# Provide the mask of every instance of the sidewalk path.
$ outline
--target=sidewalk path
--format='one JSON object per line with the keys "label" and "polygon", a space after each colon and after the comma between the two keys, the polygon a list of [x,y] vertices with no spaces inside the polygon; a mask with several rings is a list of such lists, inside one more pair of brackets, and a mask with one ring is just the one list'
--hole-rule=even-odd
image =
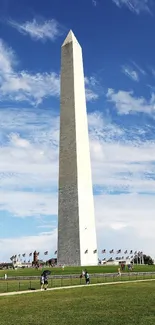
{"label": "sidewalk path", "polygon": [[[114,285],[123,284],[135,283],[144,282],[148,282],[155,281],[155,279],[147,279],[143,280],[139,280],[123,281],[114,282],[100,283],[99,283],[87,285],[78,285],[70,286],[58,287],[50,288],[46,291],[51,291],[62,290],[71,289],[87,287],[100,286]],[[45,292],[45,290],[43,291],[36,289],[38,290],[32,290],[18,291],[14,292],[0,293],[0,297],[7,296],[11,296],[25,294],[31,293]]]}

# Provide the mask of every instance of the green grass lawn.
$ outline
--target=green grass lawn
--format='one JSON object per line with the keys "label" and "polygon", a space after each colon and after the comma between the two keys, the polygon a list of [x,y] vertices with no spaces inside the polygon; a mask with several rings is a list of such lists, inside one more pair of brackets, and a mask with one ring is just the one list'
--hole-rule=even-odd
{"label": "green grass lawn", "polygon": [[126,325],[155,325],[155,282],[145,283],[123,284],[115,286],[111,286],[80,288],[49,292],[42,292],[35,294],[17,296],[3,297],[0,298],[0,325],[12,325],[16,324],[29,325],[33,324],[34,325],[74,325],[98,325],[102,324],[109,325],[117,325],[121,324]]}
{"label": "green grass lawn", "polygon": [[[118,266],[96,266],[92,267],[65,267],[64,271],[60,268],[54,267],[56,268],[50,268],[51,272],[53,275],[72,274],[80,274],[82,270],[83,269],[87,268],[87,269],[90,274],[95,273],[113,273],[117,272]],[[4,275],[6,272],[8,276],[37,276],[41,274],[42,270],[42,269],[36,270],[38,269],[27,268],[26,269],[8,270],[0,270],[0,277],[4,277]],[[134,267],[134,271],[137,272],[155,272],[155,265],[151,266],[145,265],[135,265]],[[47,267],[44,268],[47,269]]]}
{"label": "green grass lawn", "polygon": [[[30,289],[36,289],[34,290],[40,289],[40,281],[38,280],[12,280],[6,281],[2,280],[4,281],[0,281],[0,293],[10,292],[17,291],[22,291]],[[151,275],[147,274],[142,276],[137,275],[135,276],[131,276],[113,277],[107,276],[109,277],[91,277],[91,283],[93,284],[97,283],[114,282],[123,281],[136,280],[149,279],[154,278],[155,280],[155,275]],[[62,278],[58,279],[49,279],[49,288],[50,288],[75,285],[85,284],[85,279],[75,278],[69,277],[71,278],[66,279]]]}

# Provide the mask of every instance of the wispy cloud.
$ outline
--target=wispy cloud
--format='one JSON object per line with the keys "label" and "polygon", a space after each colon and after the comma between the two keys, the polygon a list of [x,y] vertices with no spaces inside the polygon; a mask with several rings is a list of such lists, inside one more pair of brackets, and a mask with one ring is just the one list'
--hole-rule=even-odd
{"label": "wispy cloud", "polygon": [[97,80],[94,76],[89,76],[91,77],[85,77],[85,83],[86,99],[88,101],[92,101],[98,99],[99,95],[99,90],[98,92],[99,84]]}
{"label": "wispy cloud", "polygon": [[[2,189],[4,195],[0,195],[0,205],[1,209],[8,209],[18,215],[35,215],[39,213],[53,214],[57,214],[57,202],[56,195],[58,172],[59,121],[59,117],[49,112],[45,111],[34,112],[30,110],[23,109],[22,112],[17,114],[17,110],[7,110],[7,118],[2,109],[0,113],[0,144],[3,138],[3,144],[0,148],[0,189]],[[142,136],[142,130],[132,128],[132,134],[129,130],[130,137],[128,140],[128,131],[106,122],[98,112],[88,115],[89,125],[90,143],[93,171],[94,186],[102,187],[102,191],[124,189],[139,191],[151,191],[155,190],[155,183],[149,179],[148,175],[143,176],[147,171],[151,173],[152,168],[151,163],[155,160],[154,147],[154,142],[144,140]],[[27,188],[33,188],[33,191],[28,191]],[[53,198],[51,205],[51,194]]]}
{"label": "wispy cloud", "polygon": [[155,76],[155,67],[151,66],[148,67],[148,68],[151,73],[154,78]]}
{"label": "wispy cloud", "polygon": [[[17,63],[18,61],[15,54],[13,50],[6,45],[1,39],[0,41],[0,101],[12,101],[21,102],[23,101],[28,102],[32,105],[39,105],[45,98],[54,96],[55,97],[59,97],[60,93],[60,76],[58,73],[52,72],[37,73],[33,74],[26,71],[17,71]],[[98,97],[97,83],[93,77],[87,78],[86,95],[87,101],[96,100]]]}
{"label": "wispy cloud", "polygon": [[137,14],[141,14],[139,13],[144,12],[151,13],[151,9],[152,1],[150,0],[112,0],[117,6],[121,8],[122,6],[126,6],[129,10]]}
{"label": "wispy cloud", "polygon": [[95,8],[97,5],[97,1],[96,0],[92,0],[92,4]]}
{"label": "wispy cloud", "polygon": [[[27,258],[29,253],[34,251],[34,246],[39,252],[43,252],[48,249],[46,248],[50,246],[50,254],[53,254],[49,256],[54,256],[54,251],[56,250],[57,244],[57,233],[56,229],[54,229],[48,234],[44,234],[42,233],[38,235],[30,236],[22,236],[18,238],[9,238],[1,239],[0,244],[0,249],[2,252],[1,257],[1,261],[8,261],[10,257],[11,256],[16,253],[16,254],[25,252],[27,256],[25,257]],[[42,256],[43,258],[43,253]]]}
{"label": "wispy cloud", "polygon": [[0,93],[1,101],[4,100],[8,101],[11,100],[19,102],[23,101],[27,101],[33,105],[37,105],[42,102],[43,98],[50,96],[59,96],[60,86],[60,80],[59,75],[54,72],[48,73],[40,73],[32,74],[25,71],[17,71],[17,59],[15,54],[13,50],[8,47],[1,39],[0,42]]}
{"label": "wispy cloud", "polygon": [[25,23],[21,24],[11,20],[9,23],[12,27],[16,29],[21,33],[25,35],[29,35],[32,39],[36,40],[40,40],[44,41],[47,40],[54,41],[58,36],[62,35],[62,28],[56,20],[54,19],[40,22],[35,19],[32,20],[34,21],[26,21]]}
{"label": "wispy cloud", "polygon": [[139,81],[139,76],[137,72],[131,68],[127,66],[123,66],[122,68],[122,72],[127,76],[133,80],[137,82]]}
{"label": "wispy cloud", "polygon": [[155,112],[155,93],[152,93],[150,100],[147,100],[143,97],[135,97],[133,91],[126,91],[120,90],[117,92],[112,89],[109,89],[107,93],[107,96],[108,100],[112,102],[115,106],[117,110],[120,114],[139,113],[142,112],[154,116]]}
{"label": "wispy cloud", "polygon": [[146,75],[147,75],[146,71],[139,66],[136,62],[132,61],[131,60],[132,63],[135,67],[141,74],[145,76]]}

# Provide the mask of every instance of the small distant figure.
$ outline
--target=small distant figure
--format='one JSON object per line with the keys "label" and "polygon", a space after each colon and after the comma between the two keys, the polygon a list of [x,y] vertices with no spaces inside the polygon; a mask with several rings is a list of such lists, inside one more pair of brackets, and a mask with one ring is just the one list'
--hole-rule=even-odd
{"label": "small distant figure", "polygon": [[85,271],[83,269],[82,271],[82,275],[84,278],[85,274]]}
{"label": "small distant figure", "polygon": [[125,264],[123,263],[121,263],[121,271],[125,271]]}
{"label": "small distant figure", "polygon": [[46,274],[44,277],[44,290],[47,290],[48,286],[48,278]]}
{"label": "small distant figure", "polygon": [[7,274],[5,274],[4,277],[5,280],[7,280]]}
{"label": "small distant figure", "polygon": [[44,276],[42,274],[40,280],[41,290],[45,289],[44,288]]}
{"label": "small distant figure", "polygon": [[88,272],[86,270],[85,274],[85,278],[86,284],[90,284],[90,278]]}
{"label": "small distant figure", "polygon": [[119,266],[118,271],[118,276],[121,276],[121,270]]}
{"label": "small distant figure", "polygon": [[129,264],[128,267],[128,271],[132,271],[132,264]]}
{"label": "small distant figure", "polygon": [[81,278],[85,277],[85,271],[83,269],[80,275],[80,279]]}
{"label": "small distant figure", "polygon": [[65,268],[63,264],[62,266],[62,270],[64,271],[64,267]]}

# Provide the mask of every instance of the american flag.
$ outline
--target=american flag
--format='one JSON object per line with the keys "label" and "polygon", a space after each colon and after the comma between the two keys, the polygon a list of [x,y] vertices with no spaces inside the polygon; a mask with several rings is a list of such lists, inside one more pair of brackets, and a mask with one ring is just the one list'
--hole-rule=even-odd
{"label": "american flag", "polygon": [[110,254],[114,253],[114,249],[113,249],[109,251]]}
{"label": "american flag", "polygon": [[30,255],[28,256],[32,256],[32,252],[28,254]]}
{"label": "american flag", "polygon": [[103,249],[102,252],[102,254],[106,253],[106,249]]}
{"label": "american flag", "polygon": [[57,253],[57,249],[54,254],[56,255]]}
{"label": "american flag", "polygon": [[39,257],[40,253],[40,252],[38,252],[37,254]]}
{"label": "american flag", "polygon": [[26,255],[26,253],[23,253],[22,256],[25,257]]}
{"label": "american flag", "polygon": [[124,254],[128,254],[126,253],[129,251],[125,250]]}
{"label": "american flag", "polygon": [[121,253],[121,249],[120,248],[117,252],[117,254]]}
{"label": "american flag", "polygon": [[88,248],[85,252],[86,255],[88,252]]}
{"label": "american flag", "polygon": [[134,253],[136,256],[137,252],[137,251],[135,251]]}
{"label": "american flag", "polygon": [[44,255],[48,255],[48,251],[46,251],[45,250]]}
{"label": "american flag", "polygon": [[130,254],[133,254],[133,250],[130,250]]}
{"label": "american flag", "polygon": [[93,252],[94,254],[97,253],[97,249],[96,248]]}

